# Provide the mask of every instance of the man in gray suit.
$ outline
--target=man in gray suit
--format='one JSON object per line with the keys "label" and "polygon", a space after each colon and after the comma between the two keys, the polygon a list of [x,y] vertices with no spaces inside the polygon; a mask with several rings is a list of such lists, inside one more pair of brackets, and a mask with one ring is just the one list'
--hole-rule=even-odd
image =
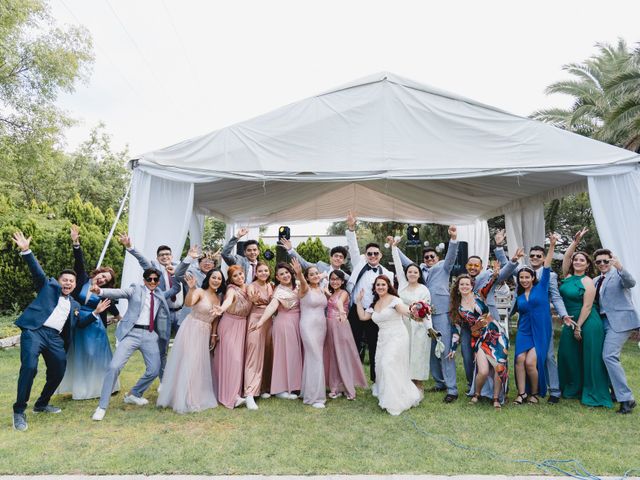
{"label": "man in gray suit", "polygon": [[595,279],[596,293],[595,302],[598,306],[605,330],[605,338],[603,348],[603,357],[617,401],[621,403],[618,413],[625,414],[631,413],[636,404],[626,379],[625,373],[620,361],[620,354],[623,346],[632,332],[640,327],[640,318],[632,300],[630,290],[636,283],[632,275],[624,269],[620,261],[607,249],[599,249],[594,253],[595,263],[600,275]]}
{"label": "man in gray suit", "polygon": [[[548,402],[554,404],[560,401],[561,394],[560,390],[557,363],[555,354],[553,327],[545,363],[545,370],[546,380],[549,390],[549,395]],[[557,314],[562,318],[565,323],[571,323],[572,319],[568,314],[562,298],[559,292],[558,283],[558,277],[555,272],[551,272],[549,287],[549,298],[555,309]],[[529,265],[534,271],[539,280],[543,270],[544,258],[546,254],[544,248],[540,246],[533,246],[529,252]],[[508,261],[507,255],[502,248],[495,250],[496,257],[502,266],[506,265]],[[499,231],[495,237],[497,245],[503,245],[504,241],[504,231]],[[517,308],[517,298],[516,298],[510,312],[515,312]],[[519,269],[518,267],[515,275],[517,276]]]}
{"label": "man in gray suit", "polygon": [[307,261],[293,248],[291,241],[283,237],[280,242],[291,258],[296,258],[304,270],[314,265],[320,273],[325,273],[327,279],[331,272],[335,270],[341,270],[346,275],[344,276],[347,283],[350,277],[342,268],[346,260],[348,251],[344,246],[335,246],[330,251],[330,263],[320,261],[314,264]]}
{"label": "man in gray suit", "polygon": [[[137,405],[144,405],[149,402],[142,396],[159,373],[161,364],[160,349],[160,342],[167,343],[171,332],[170,310],[166,300],[177,293],[180,283],[191,261],[183,261],[176,270],[176,281],[169,290],[163,291],[158,288],[161,278],[161,272],[153,267],[146,269],[143,274],[144,285],[134,284],[125,289],[101,289],[96,284],[92,286],[91,291],[101,297],[113,299],[126,298],[128,302],[128,308],[124,317],[119,323],[116,330],[117,347],[104,379],[99,405],[93,415],[93,420],[99,421],[103,419],[109,404],[111,393],[121,370],[136,350],[141,351],[146,367],[145,373],[124,398],[124,402]],[[190,249],[188,258],[198,258],[197,247]]]}
{"label": "man in gray suit", "polygon": [[[430,247],[423,250],[423,262],[419,266],[426,284],[429,290],[434,311],[432,316],[433,328],[442,334],[441,340],[446,347],[440,358],[436,357],[435,352],[436,341],[432,340],[432,344],[430,360],[430,372],[435,381],[435,391],[442,391],[446,390],[445,403],[451,403],[458,398],[455,361],[450,351],[452,334],[452,326],[449,315],[450,307],[450,276],[457,257],[458,248],[457,235],[457,227],[452,225],[448,230],[450,239],[445,259],[440,261],[436,250]],[[400,252],[402,265],[398,267],[402,269],[413,262],[404,253]]]}
{"label": "man in gray suit", "polygon": [[246,283],[249,284],[255,279],[256,267],[260,253],[259,245],[257,240],[249,240],[245,242],[244,256],[232,253],[240,238],[241,238],[249,233],[248,228],[240,228],[234,237],[231,238],[223,248],[221,254],[226,264],[230,266],[238,264],[243,267],[245,275]]}

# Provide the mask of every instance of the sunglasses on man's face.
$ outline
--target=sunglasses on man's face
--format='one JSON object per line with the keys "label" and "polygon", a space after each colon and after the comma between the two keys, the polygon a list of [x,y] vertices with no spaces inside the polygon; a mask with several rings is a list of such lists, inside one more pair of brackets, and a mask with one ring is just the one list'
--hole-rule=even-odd
{"label": "sunglasses on man's face", "polygon": [[436,255],[431,254],[427,254],[426,256],[425,254],[423,258],[426,260],[431,259],[435,259],[436,257]]}
{"label": "sunglasses on man's face", "polygon": [[375,257],[380,255],[380,252],[376,252],[372,251],[373,252],[366,252],[366,255],[370,257]]}
{"label": "sunglasses on man's face", "polygon": [[159,281],[159,277],[149,277],[144,280],[150,283],[158,283]]}
{"label": "sunglasses on man's face", "polygon": [[610,262],[610,260],[606,259],[602,259],[600,260],[596,260],[595,263],[597,265],[602,265],[600,264],[608,265]]}
{"label": "sunglasses on man's face", "polygon": [[533,258],[541,258],[544,256],[541,254],[535,254],[533,253],[528,255],[530,256],[528,257]]}

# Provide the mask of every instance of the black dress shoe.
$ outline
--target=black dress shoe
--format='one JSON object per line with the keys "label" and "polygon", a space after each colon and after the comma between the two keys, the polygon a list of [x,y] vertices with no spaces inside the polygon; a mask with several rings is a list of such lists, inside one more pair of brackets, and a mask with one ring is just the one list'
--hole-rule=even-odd
{"label": "black dress shoe", "polygon": [[620,402],[620,407],[617,413],[624,414],[630,414],[632,411],[636,406],[636,401],[634,400],[630,400],[632,401],[626,401]]}
{"label": "black dress shoe", "polygon": [[548,400],[547,400],[549,404],[555,404],[559,403],[560,399],[560,397],[551,395],[552,396],[549,396]]}
{"label": "black dress shoe", "polygon": [[457,400],[458,399],[458,395],[448,394],[444,397],[443,402],[446,403],[451,403]]}

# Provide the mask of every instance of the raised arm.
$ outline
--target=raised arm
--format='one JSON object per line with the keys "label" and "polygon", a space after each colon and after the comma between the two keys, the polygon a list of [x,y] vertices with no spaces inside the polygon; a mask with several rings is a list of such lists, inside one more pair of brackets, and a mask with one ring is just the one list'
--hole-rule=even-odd
{"label": "raised arm", "polygon": [[358,316],[361,321],[366,321],[371,320],[372,316],[371,312],[366,311],[362,305],[362,301],[364,297],[364,289],[360,290],[360,291],[355,303],[356,305]]}
{"label": "raised arm", "polygon": [[280,242],[287,252],[290,257],[297,260],[301,264],[302,269],[306,269],[312,266],[316,266],[316,264],[311,263],[305,260],[292,246],[291,241],[285,238],[281,238]]}
{"label": "raised arm", "polygon": [[182,281],[192,262],[199,257],[200,254],[198,245],[193,245],[189,250],[187,256],[183,259],[175,270],[174,275],[174,280],[171,288],[162,292],[162,293],[166,299],[170,298],[178,294],[182,287]]}
{"label": "raised arm", "polygon": [[134,284],[125,289],[102,289],[96,285],[92,285],[90,291],[103,298],[116,299],[125,298],[129,299],[133,295],[134,291]]}
{"label": "raised arm", "polygon": [[[487,283],[482,287],[478,293],[480,297],[485,301],[489,293],[504,269],[501,270],[499,263],[500,262],[494,261],[492,265],[492,272],[491,277]],[[504,268],[507,268],[512,264],[510,263]],[[512,273],[508,274],[511,275]]]}
{"label": "raised arm", "polygon": [[[495,281],[499,283],[508,280],[515,272],[518,264],[518,260],[524,256],[524,248],[518,248],[515,253],[510,262],[501,268],[497,277]],[[498,262],[498,267],[500,266]]]}
{"label": "raised arm", "polygon": [[392,256],[395,267],[396,274],[398,281],[398,290],[405,288],[408,284],[402,263],[400,255],[400,251],[393,237],[387,237],[387,242],[392,245]]}
{"label": "raised arm", "polygon": [[508,258],[505,252],[504,247],[505,237],[506,237],[504,229],[498,229],[494,237],[496,247],[494,250],[494,254],[499,262],[501,267],[506,266],[508,262]]}
{"label": "raised arm", "polygon": [[557,241],[557,236],[555,233],[551,233],[549,237],[550,244],[545,258],[544,265],[545,268],[549,268],[551,267],[555,251],[555,249]]}
{"label": "raised arm", "polygon": [[448,227],[448,231],[450,238],[446,256],[443,262],[443,269],[449,274],[450,274],[456,261],[458,251],[457,232],[457,228],[454,224]]}
{"label": "raised arm", "polygon": [[299,297],[301,298],[305,296],[309,290],[309,286],[307,281],[302,270],[302,267],[300,263],[297,259],[293,258],[291,261],[291,264],[298,280],[300,284]]}
{"label": "raised arm", "polygon": [[118,241],[126,248],[127,252],[128,252],[134,256],[143,270],[145,269],[152,268],[153,266],[152,262],[148,259],[140,252],[135,249],[132,242],[131,238],[128,233],[124,233],[118,236]]}
{"label": "raised arm", "polygon": [[20,250],[20,255],[24,258],[31,273],[36,290],[36,291],[40,291],[46,283],[47,278],[44,271],[30,249],[30,243],[32,239],[31,237],[26,238],[21,231],[18,231],[13,234],[13,241]]}
{"label": "raised arm", "polygon": [[74,270],[77,276],[76,283],[76,290],[81,289],[84,284],[90,279],[86,271],[86,267],[82,248],[81,247],[79,237],[79,227],[76,225],[72,225],[70,229],[70,237],[72,241],[74,260]]}
{"label": "raised arm", "polygon": [[202,289],[197,288],[197,280],[193,274],[187,273],[185,277],[185,281],[188,285],[189,289],[186,294],[184,300],[184,304],[186,307],[190,307],[194,305],[201,299],[203,291]]}
{"label": "raised arm", "polygon": [[225,262],[229,266],[234,265],[240,263],[240,256],[236,254],[232,253],[234,248],[239,240],[239,239],[248,234],[249,230],[243,227],[239,229],[235,236],[230,239],[224,246],[222,250],[221,255]]}
{"label": "raised arm", "polygon": [[346,221],[348,228],[345,233],[346,238],[350,257],[351,257],[352,267],[355,268],[357,264],[361,263],[362,261],[355,231],[356,223],[356,218],[354,214],[349,209]]}
{"label": "raised arm", "polygon": [[621,284],[623,288],[628,289],[633,288],[636,284],[635,280],[631,273],[624,269],[619,259],[614,255],[612,258],[611,263],[614,268],[616,268],[621,279]]}
{"label": "raised arm", "polygon": [[580,242],[583,237],[589,230],[585,227],[576,233],[572,242],[564,253],[562,265],[562,272],[563,276],[567,276],[569,272],[571,265],[572,257],[576,250]]}

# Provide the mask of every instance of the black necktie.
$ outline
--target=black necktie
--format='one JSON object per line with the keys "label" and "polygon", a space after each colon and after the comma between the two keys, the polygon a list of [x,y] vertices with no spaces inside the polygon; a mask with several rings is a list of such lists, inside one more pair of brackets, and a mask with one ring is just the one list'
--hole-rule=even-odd
{"label": "black necktie", "polygon": [[601,275],[597,281],[596,283],[596,287],[595,302],[599,302],[600,290],[605,278],[604,275]]}

